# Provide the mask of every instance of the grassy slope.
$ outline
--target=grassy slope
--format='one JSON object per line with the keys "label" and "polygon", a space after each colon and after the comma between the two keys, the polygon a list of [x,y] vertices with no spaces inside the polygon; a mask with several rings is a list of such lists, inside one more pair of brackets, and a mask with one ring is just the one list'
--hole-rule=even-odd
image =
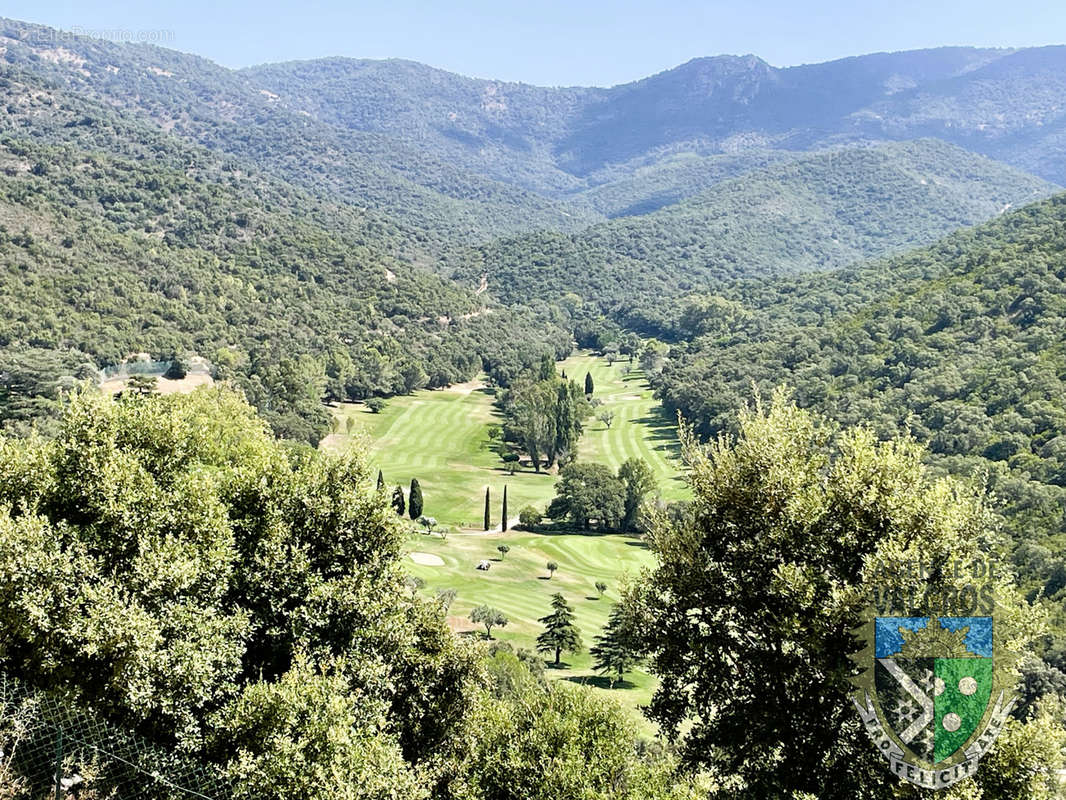
{"label": "grassy slope", "polygon": [[[537,620],[548,613],[552,592],[561,591],[574,608],[586,647],[584,654],[563,658],[570,668],[548,673],[561,679],[586,678],[601,688],[607,684],[593,674],[587,649],[604,626],[622,576],[652,562],[652,557],[636,540],[620,535],[535,534],[512,531],[505,533],[451,533],[445,541],[437,536],[411,535],[410,550],[437,555],[445,561],[443,567],[409,563],[411,573],[426,580],[426,592],[452,587],[458,594],[450,612],[458,629],[473,607],[485,603],[504,610],[511,623],[494,636],[530,648],[541,628]],[[395,398],[376,416],[360,405],[347,405],[336,410],[340,432],[354,419],[352,435],[343,432],[327,438],[322,447],[334,449],[365,445],[390,486],[418,477],[425,495],[425,512],[451,528],[481,528],[485,485],[492,486],[492,525],[499,525],[502,487],[508,485],[509,513],[513,520],[522,506],[531,503],[543,509],[554,494],[555,476],[526,470],[510,477],[489,449],[485,426],[498,418],[489,391],[471,384]],[[656,473],[664,499],[684,498],[687,489],[678,477],[674,428],[639,373],[623,376],[624,362],[613,365],[589,354],[577,354],[559,365],[567,375],[582,384],[586,371],[593,375],[596,396],[616,415],[609,430],[600,420],[587,419],[580,449],[581,459],[603,462],[614,469],[631,455],[646,459]],[[611,694],[633,707],[648,701],[654,682],[648,674],[638,671]],[[498,544],[512,548],[503,561],[494,561],[488,573],[474,569],[479,560],[499,558]],[[598,598],[593,584],[600,579],[610,586],[603,600]],[[561,567],[552,580],[547,580],[546,564],[551,559]]]}
{"label": "grassy slope", "polygon": [[[425,390],[392,399],[381,413],[374,415],[361,405],[345,405],[336,410],[339,432],[323,442],[326,448],[344,448],[359,442],[359,431],[368,437],[367,447],[389,486],[409,484],[411,477],[418,477],[425,499],[424,512],[446,526],[481,529],[485,486],[491,487],[493,526],[500,523],[500,504],[504,483],[508,486],[509,516],[515,518],[522,507],[530,503],[543,510],[554,494],[555,476],[524,470],[511,477],[490,448],[485,426],[499,420],[490,391],[468,384],[443,390]],[[594,417],[587,420],[579,451],[582,460],[603,462],[614,470],[631,455],[645,459],[656,473],[664,499],[684,498],[686,489],[678,477],[674,426],[660,407],[639,372],[623,378],[624,363],[609,366],[604,359],[580,353],[559,364],[568,376],[582,384],[586,372],[592,372],[595,394],[616,415],[610,429]],[[349,419],[355,419],[352,435],[346,434]]]}
{"label": "grassy slope", "polygon": [[[575,610],[575,619],[585,645],[581,654],[563,656],[563,669],[548,669],[549,678],[585,681],[633,708],[649,701],[655,679],[639,669],[629,674],[626,682],[611,690],[606,679],[594,674],[588,649],[603,628],[613,603],[617,601],[620,581],[625,574],[635,575],[641,567],[652,563],[652,556],[638,540],[618,535],[537,534],[511,531],[491,534],[450,534],[445,541],[438,536],[412,535],[411,551],[436,555],[445,561],[444,566],[427,566],[409,563],[411,573],[425,580],[425,593],[432,595],[439,589],[456,589],[457,596],[450,610],[450,621],[458,631],[475,627],[466,620],[472,607],[486,603],[503,611],[510,621],[506,628],[494,630],[494,638],[510,641],[517,647],[534,648],[536,635],[543,629],[538,619],[549,613],[552,593],[560,591]],[[593,584],[600,579],[610,587],[601,600]],[[549,581],[545,566],[548,561],[555,561],[560,568]],[[481,559],[493,559],[490,571],[478,571],[476,565]],[[511,548],[502,561],[495,547],[503,543]]]}

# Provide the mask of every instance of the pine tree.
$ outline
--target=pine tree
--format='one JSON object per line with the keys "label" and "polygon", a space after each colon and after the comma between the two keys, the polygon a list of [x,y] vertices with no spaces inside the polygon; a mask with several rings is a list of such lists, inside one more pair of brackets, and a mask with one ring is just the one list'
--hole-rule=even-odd
{"label": "pine tree", "polygon": [[391,505],[397,515],[402,517],[405,512],[405,499],[403,490],[401,486],[397,485],[394,489],[392,495]]}
{"label": "pine tree", "polygon": [[589,650],[594,659],[594,669],[612,676],[612,687],[623,680],[625,674],[633,669],[640,660],[634,645],[626,636],[623,606],[617,603],[611,611],[607,625],[602,635],[595,637],[596,645]]}
{"label": "pine tree", "polygon": [[584,390],[585,395],[591,397],[594,391],[594,385],[593,380],[590,373],[586,373],[585,381]]}
{"label": "pine tree", "polygon": [[485,493],[484,510],[484,530],[488,532],[491,526],[490,507],[490,488],[486,487]]}
{"label": "pine tree", "polygon": [[408,496],[408,515],[413,520],[419,519],[423,514],[423,494],[419,482],[416,478],[412,478]]}
{"label": "pine tree", "polygon": [[377,477],[377,484],[376,489],[380,492],[384,491],[386,487],[385,482],[382,471],[381,472],[380,468]]}
{"label": "pine tree", "polygon": [[573,623],[574,614],[572,609],[560,593],[554,593],[552,601],[553,612],[539,621],[545,624],[546,630],[538,636],[536,647],[538,652],[555,652],[554,663],[557,667],[560,663],[560,656],[563,651],[574,653],[580,652],[582,646],[579,629]]}
{"label": "pine tree", "polygon": [[505,532],[509,529],[508,516],[507,486],[505,485],[503,492],[502,511],[501,531]]}

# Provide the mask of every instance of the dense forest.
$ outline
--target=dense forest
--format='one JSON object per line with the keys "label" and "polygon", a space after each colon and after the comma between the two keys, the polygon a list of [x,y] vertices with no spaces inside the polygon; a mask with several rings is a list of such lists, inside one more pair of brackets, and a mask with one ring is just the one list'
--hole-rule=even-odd
{"label": "dense forest", "polygon": [[[60,34],[37,25],[0,19],[0,636],[0,672],[101,719],[163,753],[197,764],[234,798],[445,800],[696,800],[704,797],[896,800],[929,796],[894,779],[864,737],[849,696],[867,582],[901,560],[927,558],[937,591],[958,591],[951,559],[988,557],[1006,565],[994,586],[1021,700],[977,776],[946,795],[957,800],[1019,800],[1060,796],[1066,736],[1066,194],[1064,49],[939,48],[779,69],[752,55],[704,58],[624,86],[549,88],[459,76],[414,62],[331,59],[231,70],[179,51]],[[466,569],[478,581],[520,564],[522,540],[608,540],[649,559],[638,573],[593,574],[583,588],[608,624],[586,634],[597,674],[567,675],[560,657],[583,649],[555,550],[522,587],[551,591],[534,652],[499,634],[508,617],[489,604],[451,613],[458,590],[417,578],[412,540],[454,545],[434,516],[447,482],[383,468],[358,425],[411,426],[410,408],[446,398],[451,416],[425,416],[410,448],[424,474],[444,420],[471,422],[462,453],[441,469],[471,472],[480,527],[501,557]],[[105,375],[134,361],[159,363],[180,376],[194,360],[215,385],[164,396],[139,375],[114,394],[98,389]],[[30,709],[0,702],[0,796],[19,797],[18,734]],[[671,453],[659,469],[685,491],[662,500],[654,471],[632,448]],[[610,694],[640,664],[644,700],[624,708]],[[591,430],[621,442],[614,464],[587,457]],[[519,475],[546,490],[540,508],[505,483]],[[61,762],[32,795],[64,793]],[[556,364],[578,347],[588,366],[569,376]],[[86,762],[80,779],[107,784]],[[600,375],[618,390],[598,397]]]}
{"label": "dense forest", "polygon": [[[239,383],[281,435],[317,442],[328,426],[321,399],[355,399],[466,380],[484,368],[502,377],[550,352],[565,355],[569,348],[567,333],[523,311],[494,305],[392,255],[410,244],[401,228],[345,206],[327,204],[198,149],[46,90],[39,82],[9,70],[1,79],[7,107],[0,143],[0,240],[5,278],[0,296],[4,311],[0,331],[0,417],[19,421],[41,410],[36,397],[54,398],[63,377],[81,378],[142,351],[159,361],[200,354]],[[501,323],[515,334],[506,340],[494,335]]]}
{"label": "dense forest", "polygon": [[645,333],[668,334],[673,322],[663,297],[718,287],[738,278],[844,267],[862,260],[929,243],[962,226],[988,219],[1010,207],[1049,195],[1055,188],[1032,177],[938,141],[924,141],[819,152],[720,182],[712,188],[650,214],[616,219],[575,234],[540,232],[480,246],[458,264],[454,277],[471,285],[487,274],[490,293],[506,303],[574,294],[617,321]]}
{"label": "dense forest", "polygon": [[129,113],[177,138],[242,162],[324,198],[358,207],[372,207],[417,230],[437,248],[457,240],[488,239],[499,234],[546,227],[568,228],[589,215],[536,194],[459,169],[443,157],[378,134],[345,131],[278,106],[268,91],[252,85],[238,74],[200,58],[162,48],[120,45],[87,37],[70,37],[57,42],[46,28],[10,21],[0,22],[0,44],[4,46],[3,60],[80,96]]}
{"label": "dense forest", "polygon": [[[992,492],[1010,538],[1013,559],[1031,596],[1042,590],[1061,614],[1064,568],[1060,555],[1066,538],[1066,358],[1062,348],[1062,331],[1066,329],[1066,198],[1062,195],[1009,214],[978,229],[959,233],[930,248],[851,271],[762,284],[735,286],[730,297],[691,298],[686,307],[692,339],[671,348],[654,383],[665,404],[685,416],[706,436],[735,429],[735,408],[750,398],[753,386],[766,396],[781,384],[792,387],[796,401],[845,425],[866,425],[884,438],[905,432],[928,448],[927,459],[936,469],[981,482]],[[1062,687],[1066,686],[1062,644],[1053,644],[1048,656]]]}

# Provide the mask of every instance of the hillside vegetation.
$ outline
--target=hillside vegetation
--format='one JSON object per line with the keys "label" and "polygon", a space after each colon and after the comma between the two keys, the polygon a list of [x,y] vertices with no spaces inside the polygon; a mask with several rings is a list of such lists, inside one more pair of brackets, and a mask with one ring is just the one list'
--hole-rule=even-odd
{"label": "hillside vegetation", "polygon": [[581,212],[535,194],[457,168],[446,156],[410,146],[395,138],[340,129],[281,106],[268,90],[252,85],[244,76],[201,58],[159,47],[118,44],[89,37],[60,37],[46,27],[0,19],[0,43],[4,48],[4,60],[68,91],[135,115],[140,121],[286,181],[316,195],[361,208],[374,208],[423,233],[430,252],[459,240],[486,240],[498,234],[547,227],[567,228],[581,221]]}
{"label": "hillside vegetation", "polygon": [[609,88],[544,88],[515,83],[467,78],[409,62],[330,59],[256,67],[242,72],[251,82],[277,95],[281,104],[354,131],[370,131],[404,136],[415,146],[448,156],[469,169],[548,194],[569,192],[605,169],[681,150],[701,154],[732,154],[752,148],[797,151],[850,142],[913,139],[932,136],[1017,166],[1058,184],[1066,183],[1066,141],[1063,137],[1066,48],[994,49],[949,47],[873,55],[779,69],[752,55],[697,58],[651,77]]}
{"label": "hillside vegetation", "polygon": [[[673,350],[656,385],[667,407],[679,410],[706,435],[733,428],[735,405],[750,395],[753,383],[765,394],[781,383],[794,387],[796,401],[847,425],[862,424],[887,437],[905,430],[928,447],[930,463],[961,476],[985,476],[1011,531],[1016,554],[1031,583],[1050,579],[1058,562],[1050,558],[1066,541],[1066,356],[1061,333],[1066,329],[1066,196],[1061,195],[1010,214],[977,229],[957,234],[932,247],[855,271],[760,286],[737,287],[732,297],[704,304],[700,336]],[[1046,586],[1052,595],[1062,587],[1056,583]]]}
{"label": "hillside vegetation", "polygon": [[5,276],[0,291],[0,418],[27,419],[41,410],[39,398],[54,399],[63,376],[82,379],[137,352],[165,361],[198,353],[220,367],[222,377],[233,376],[280,434],[315,442],[327,429],[321,398],[352,399],[468,379],[483,368],[535,360],[543,351],[567,350],[567,335],[516,310],[505,315],[516,339],[503,341],[494,335],[493,309],[479,297],[392,255],[410,241],[401,230],[374,215],[323,202],[177,140],[67,98],[9,69],[0,79],[8,111],[0,125],[0,237]]}
{"label": "hillside vegetation", "polygon": [[934,140],[827,151],[806,156],[720,183],[693,197],[645,216],[616,219],[577,234],[537,233],[480,247],[454,273],[469,284],[486,273],[491,294],[504,302],[521,302],[573,293],[621,321],[653,332],[670,326],[670,308],[662,296],[719,286],[735,278],[837,268],[936,240],[948,232],[989,218],[1015,205],[1051,194],[1053,187],[1028,175]]}

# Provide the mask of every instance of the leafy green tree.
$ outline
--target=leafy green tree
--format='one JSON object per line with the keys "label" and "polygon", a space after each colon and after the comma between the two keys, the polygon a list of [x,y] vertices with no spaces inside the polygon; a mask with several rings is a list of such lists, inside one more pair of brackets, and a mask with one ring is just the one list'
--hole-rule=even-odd
{"label": "leafy green tree", "polygon": [[446,588],[444,589],[438,589],[436,593],[437,600],[445,612],[449,609],[457,596],[457,590],[450,588]]}
{"label": "leafy green tree", "polygon": [[524,506],[519,513],[519,520],[521,525],[528,529],[535,527],[541,523],[542,515],[539,510],[532,506]]}
{"label": "leafy green tree", "polygon": [[616,604],[612,610],[603,633],[595,638],[596,644],[588,650],[593,657],[595,670],[612,676],[612,687],[617,683],[623,681],[625,674],[633,669],[640,661],[639,645],[631,637],[632,627],[625,618],[625,610],[622,604]]}
{"label": "leafy green tree", "polygon": [[549,573],[549,580],[553,577],[555,572],[558,570],[558,564],[554,561],[550,561],[546,563],[546,568]]}
{"label": "leafy green tree", "polygon": [[391,506],[395,513],[400,517],[404,516],[406,508],[404,492],[402,487],[398,485],[393,490],[391,501]]}
{"label": "leafy green tree", "polygon": [[1041,705],[1031,720],[1024,724],[1015,719],[1009,720],[1000,734],[992,751],[983,760],[979,780],[982,800],[1054,800],[1062,795],[1061,777],[1066,749],[1066,731],[1063,727],[1063,703],[1058,697],[1049,697]]}
{"label": "leafy green tree", "polygon": [[499,544],[496,549],[500,554],[501,561],[505,559],[506,555],[510,550],[509,546],[505,544]]}
{"label": "leafy green tree", "polygon": [[606,466],[596,463],[579,463],[568,465],[560,471],[560,479],[556,486],[556,495],[548,509],[548,516],[554,519],[568,518],[585,530],[590,530],[592,519],[597,519],[601,527],[611,527],[623,518],[625,510],[625,486]]}
{"label": "leafy green tree", "polygon": [[639,511],[644,500],[657,489],[657,485],[654,474],[647,462],[636,457],[630,457],[619,467],[618,476],[624,487],[624,512],[622,518],[622,531],[629,531],[634,526]]}
{"label": "leafy green tree", "polygon": [[575,452],[582,430],[581,420],[587,413],[587,407],[576,385],[572,381],[557,380],[555,414],[555,439],[553,446],[548,454],[549,466],[559,457],[568,458]]}
{"label": "leafy green tree", "polygon": [[157,391],[157,386],[158,382],[156,377],[142,374],[136,374],[129,377],[126,383],[126,390],[134,394],[142,395],[151,394]]}
{"label": "leafy green tree", "polygon": [[608,430],[611,426],[615,417],[614,411],[605,409],[597,413],[597,419],[603,423]]}
{"label": "leafy green tree", "polygon": [[[0,636],[3,670],[45,690],[58,691],[164,746],[203,758],[248,784],[239,790],[255,797],[352,796],[339,775],[366,775],[369,797],[388,784],[405,798],[418,783],[409,766],[437,751],[458,732],[478,665],[448,630],[439,606],[411,593],[401,564],[403,531],[372,484],[373,471],[355,454],[337,458],[279,441],[239,394],[219,387],[186,395],[146,396],[118,403],[93,391],[72,394],[55,438],[0,439]],[[25,625],[29,608],[39,624]]]}
{"label": "leafy green tree", "polygon": [[322,800],[368,798],[408,798],[412,800],[425,797],[414,772],[405,761],[399,745],[380,732],[380,722],[387,710],[381,703],[350,693],[342,673],[321,674],[303,657],[276,682],[263,681],[251,685],[223,711],[219,745],[232,755],[226,772],[234,788],[234,797],[243,800]]}
{"label": "leafy green tree", "polygon": [[637,754],[639,739],[630,715],[616,702],[588,688],[560,682],[546,682],[533,671],[544,664],[539,658],[532,666],[521,651],[515,653],[502,646],[488,659],[491,687],[477,705],[470,720],[473,745],[463,760],[465,784],[475,788],[477,797],[510,800],[702,800],[710,796],[710,782],[703,776],[688,777],[675,773],[676,764],[670,755]]}
{"label": "leafy green tree", "polygon": [[418,520],[423,514],[423,496],[420,484],[417,478],[412,478],[408,494],[408,514],[411,520]]}
{"label": "leafy green tree", "polygon": [[[737,439],[723,438],[704,449],[684,427],[682,442],[694,496],[689,514],[676,518],[658,512],[647,537],[658,564],[625,592],[627,632],[660,679],[648,715],[681,744],[682,757],[693,763],[715,763],[722,777],[741,781],[756,796],[789,796],[806,791],[822,797],[891,797],[894,789],[880,754],[869,743],[850,700],[850,655],[861,648],[854,635],[866,609],[869,574],[900,576],[899,565],[921,560],[935,576],[930,585],[936,595],[962,584],[946,566],[955,560],[972,561],[980,544],[994,544],[991,514],[975,491],[929,474],[917,444],[901,439],[880,443],[863,428],[834,433],[824,422],[798,409],[779,391],[769,405],[741,412]],[[1009,648],[1015,652],[1040,630],[1034,615],[1012,599],[1012,588],[1000,581],[996,595],[1016,621]]]}
{"label": "leafy green tree", "polygon": [[164,377],[170,380],[180,380],[185,378],[188,373],[188,364],[182,357],[175,357],[171,362],[168,368],[164,374]]}
{"label": "leafy green tree", "polygon": [[574,617],[572,608],[568,605],[561,593],[554,593],[551,604],[552,612],[539,620],[545,625],[545,631],[540,634],[537,639],[537,652],[554,653],[554,664],[559,667],[561,652],[575,653],[580,652],[582,645],[579,629],[574,624]]}
{"label": "leafy green tree", "polygon": [[387,401],[381,397],[370,397],[365,402],[365,404],[370,411],[375,414],[379,413],[386,407]]}
{"label": "leafy green tree", "polygon": [[471,621],[476,624],[484,625],[487,638],[492,639],[491,631],[495,627],[505,627],[508,623],[508,618],[498,609],[486,605],[482,605],[474,608],[471,612],[469,617]]}
{"label": "leafy green tree", "polygon": [[535,471],[540,473],[543,460],[554,447],[556,439],[556,416],[555,411],[556,393],[551,380],[535,383],[526,382],[518,385],[507,395],[505,407],[507,433],[519,442],[530,458]]}
{"label": "leafy green tree", "polygon": [[606,583],[602,581],[596,581],[594,587],[601,598],[606,591],[608,587]]}

